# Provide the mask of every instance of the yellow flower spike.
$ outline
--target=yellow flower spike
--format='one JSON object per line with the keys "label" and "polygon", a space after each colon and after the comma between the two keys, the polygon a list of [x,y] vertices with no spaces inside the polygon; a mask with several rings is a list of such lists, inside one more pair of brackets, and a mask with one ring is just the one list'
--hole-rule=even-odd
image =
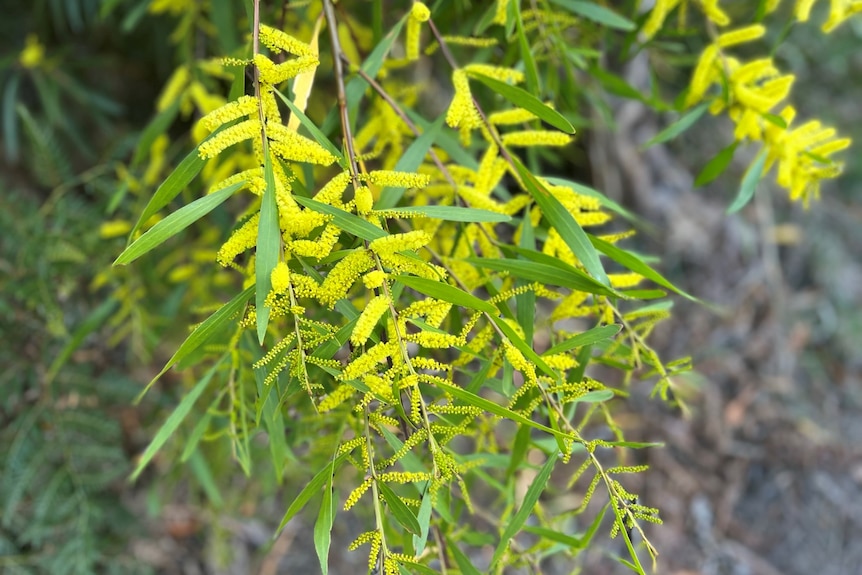
{"label": "yellow flower spike", "polygon": [[520,71],[511,68],[501,67],[484,64],[468,64],[463,69],[466,74],[479,74],[493,78],[503,82],[519,83],[524,81],[524,73]]}
{"label": "yellow flower spike", "polygon": [[758,39],[764,36],[766,31],[765,26],[758,24],[748,26],[719,35],[715,43],[720,48],[725,48]]}
{"label": "yellow flower spike", "polygon": [[254,215],[230,236],[230,237],[220,248],[217,255],[217,260],[222,266],[227,267],[231,264],[236,256],[256,245],[257,240],[259,217],[259,212]]}
{"label": "yellow flower spike", "polygon": [[725,26],[730,23],[730,19],[724,11],[719,8],[718,3],[719,0],[702,0],[702,9],[709,20],[719,26]]}
{"label": "yellow flower spike", "polygon": [[372,184],[384,187],[409,188],[422,188],[426,186],[430,183],[430,177],[426,174],[388,170],[374,170],[362,176],[365,181]]}
{"label": "yellow flower spike", "polygon": [[503,144],[507,146],[525,147],[536,146],[563,146],[568,145],[571,141],[571,137],[564,133],[556,131],[534,130],[527,130],[504,134],[502,137]]}
{"label": "yellow flower spike", "polygon": [[777,103],[784,99],[788,96],[792,86],[795,81],[795,76],[787,74],[764,83],[761,87],[761,93],[766,97],[772,99]]}
{"label": "yellow flower spike", "polygon": [[110,239],[127,235],[132,227],[131,223],[125,220],[112,220],[104,222],[100,227],[99,236],[103,239]]}
{"label": "yellow flower spike", "polygon": [[256,54],[253,60],[258,69],[261,82],[273,85],[279,84],[296,76],[301,73],[307,72],[319,65],[319,58],[315,55],[301,56],[297,58],[289,60],[280,64],[276,64],[266,56],[261,54]]}
{"label": "yellow flower spike", "polygon": [[323,304],[332,307],[339,300],[345,297],[348,291],[359,276],[374,266],[374,261],[365,250],[358,250],[349,254],[338,262],[328,274],[318,289],[317,298]]}
{"label": "yellow flower spike", "polygon": [[507,8],[510,0],[497,0],[496,4],[495,11],[492,23],[500,25],[504,25],[506,23],[507,15]]}
{"label": "yellow flower spike", "polygon": [[459,127],[463,124],[471,124],[471,117],[476,114],[467,76],[463,69],[458,69],[453,72],[452,79],[454,90],[454,96],[447,113],[446,119],[447,125],[454,128]]}
{"label": "yellow flower spike", "polygon": [[651,39],[662,27],[667,16],[680,2],[680,0],[656,0],[654,7],[642,29],[647,39]]}
{"label": "yellow flower spike", "polygon": [[371,299],[366,306],[359,317],[349,340],[356,346],[361,346],[367,341],[380,319],[389,307],[389,299],[384,295],[378,295]]}
{"label": "yellow flower spike", "polygon": [[259,26],[259,40],[273,52],[277,54],[284,51],[297,56],[314,56],[314,51],[310,45],[295,38],[284,32],[263,24]]}
{"label": "yellow flower spike", "polygon": [[355,192],[354,202],[355,204],[357,214],[366,215],[372,212],[374,199],[371,190],[366,186],[360,186]]}
{"label": "yellow flower spike", "polygon": [[271,273],[271,279],[272,291],[276,294],[281,294],[287,292],[290,282],[290,272],[287,264],[283,261],[279,261]]}
{"label": "yellow flower spike", "polygon": [[709,88],[716,74],[716,64],[719,51],[718,47],[714,45],[710,45],[705,48],[700,57],[694,71],[690,85],[689,92],[686,98],[685,104],[688,108],[701,101],[706,92]]}
{"label": "yellow flower spike", "polygon": [[159,112],[164,110],[171,106],[174,102],[180,98],[190,80],[190,74],[188,66],[181,66],[175,70],[166,83],[157,101],[156,108]]}
{"label": "yellow flower spike", "polygon": [[379,255],[390,255],[400,251],[415,250],[425,246],[430,242],[432,238],[426,231],[419,230],[398,234],[394,234],[373,240],[369,245],[370,249]]}
{"label": "yellow flower spike", "polygon": [[418,60],[420,49],[421,23],[427,21],[430,17],[430,11],[426,5],[420,2],[417,2],[413,4],[407,23],[405,46],[405,54],[408,61]]}
{"label": "yellow flower spike", "polygon": [[531,121],[537,118],[534,113],[522,108],[516,108],[511,110],[507,110],[491,113],[488,117],[489,122],[493,125],[504,125],[519,124]]}
{"label": "yellow flower spike", "polygon": [[778,71],[771,58],[764,58],[752,61],[738,67],[731,73],[729,79],[731,84],[744,83],[749,83],[769,77],[778,76]]}
{"label": "yellow flower spike", "polygon": [[24,48],[19,55],[19,62],[23,68],[34,69],[39,67],[44,61],[45,50],[36,34],[29,34],[26,39]]}
{"label": "yellow flower spike", "polygon": [[217,184],[211,185],[207,193],[213,193],[241,181],[247,182],[244,187],[248,189],[256,195],[261,195],[265,188],[265,181],[262,175],[262,170],[259,168],[253,168],[236,173],[231,176],[219,181]]}
{"label": "yellow flower spike", "polygon": [[815,147],[810,150],[810,153],[818,156],[827,157],[836,152],[846,149],[851,145],[852,141],[850,138],[842,138],[840,139],[836,139],[821,145]]}
{"label": "yellow flower spike", "polygon": [[261,126],[259,120],[255,119],[241,122],[224,130],[207,140],[201,143],[198,149],[199,154],[202,159],[207,159],[215,157],[227,148],[242,141],[254,138],[260,138]]}
{"label": "yellow flower spike", "polygon": [[794,8],[794,15],[798,22],[804,22],[809,19],[811,10],[816,0],[797,0],[796,4]]}
{"label": "yellow flower spike", "polygon": [[261,83],[261,99],[264,116],[268,123],[269,124],[281,124],[282,121],[281,114],[276,101],[273,87],[265,83]]}
{"label": "yellow flower spike", "polygon": [[380,270],[373,270],[364,275],[362,279],[364,284],[366,288],[371,289],[375,289],[380,288],[383,284],[387,277],[386,273]]}
{"label": "yellow flower spike", "polygon": [[316,142],[288,129],[282,124],[267,124],[267,135],[270,140],[270,147],[275,153],[285,160],[323,165],[329,165],[336,161],[335,156],[325,148]]}
{"label": "yellow flower spike", "polygon": [[313,198],[317,201],[338,207],[343,205],[342,198],[344,192],[349,184],[351,177],[349,172],[345,171],[330,179],[318,192]]}
{"label": "yellow flower spike", "polygon": [[862,0],[832,0],[829,16],[827,20],[821,28],[824,33],[829,33],[849,18],[855,14],[862,12]]}
{"label": "yellow flower spike", "polygon": [[390,357],[397,352],[397,345],[392,341],[378,343],[347,365],[338,378],[344,380],[350,380],[367,374],[372,371],[375,366]]}
{"label": "yellow flower spike", "polygon": [[257,114],[258,110],[258,102],[253,96],[242,96],[236,100],[231,102],[207,114],[200,119],[199,123],[210,132],[227,123],[245,116],[251,116]]}

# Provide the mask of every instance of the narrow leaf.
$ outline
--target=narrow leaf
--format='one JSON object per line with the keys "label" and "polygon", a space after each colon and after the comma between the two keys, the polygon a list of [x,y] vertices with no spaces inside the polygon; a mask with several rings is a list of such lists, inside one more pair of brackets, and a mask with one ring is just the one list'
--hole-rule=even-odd
{"label": "narrow leaf", "polygon": [[130,263],[158,246],[216,208],[246,183],[242,181],[231,185],[221,190],[198,199],[168,216],[160,221],[130,245],[118,256],[112,265],[124,265]]}
{"label": "narrow leaf", "polygon": [[601,403],[609,400],[614,397],[614,392],[608,389],[604,389],[602,390],[594,390],[574,399],[571,403]]}
{"label": "narrow leaf", "polygon": [[708,108],[711,102],[704,102],[691,110],[672,123],[641,146],[642,150],[657,144],[669,141],[673,139],[688,129],[701,118]]}
{"label": "narrow leaf", "polygon": [[540,79],[537,72],[535,59],[533,57],[531,46],[524,29],[523,21],[520,7],[520,3],[516,3],[516,16],[515,21],[518,37],[519,46],[521,58],[524,63],[525,76],[528,93],[535,95],[540,93]]}
{"label": "narrow leaf", "polygon": [[377,486],[383,498],[387,504],[392,515],[397,522],[403,526],[406,530],[415,535],[420,535],[421,528],[416,517],[410,509],[390,487],[382,482],[378,482]]}
{"label": "narrow leaf", "polygon": [[554,266],[530,261],[487,258],[464,258],[470,263],[476,266],[508,273],[515,276],[544,284],[555,285],[589,293],[610,296],[617,295],[614,290],[598,282],[585,274],[574,268],[570,271]]}
{"label": "narrow leaf", "polygon": [[431,205],[429,206],[403,207],[401,208],[390,208],[384,211],[389,212],[401,213],[411,216],[420,215],[424,217],[449,221],[470,222],[506,222],[511,220],[510,216],[482,209],[452,206]]}
{"label": "narrow leaf", "polygon": [[387,236],[386,232],[357,216],[346,211],[312,199],[294,195],[293,198],[300,204],[319,213],[332,216],[334,224],[341,229],[355,236],[368,241]]}
{"label": "narrow leaf", "polygon": [[491,304],[472,295],[458,288],[445,283],[423,278],[413,276],[399,275],[394,278],[401,283],[425,295],[460,306],[485,312],[491,314],[497,313],[496,307]]}
{"label": "narrow leaf", "polygon": [[584,266],[590,275],[604,285],[609,287],[610,283],[598,255],[584,231],[571,214],[526,168],[517,158],[513,157],[516,169],[527,190],[540,207],[543,214],[557,231],[573,253]]}
{"label": "narrow leaf", "polygon": [[567,351],[595,343],[612,337],[620,331],[621,325],[608,325],[590,329],[572,337],[552,347],[543,353],[542,356],[547,356],[567,352]]}
{"label": "narrow leaf", "polygon": [[281,531],[294,516],[301,511],[304,507],[320,490],[330,479],[335,472],[349,455],[345,453],[340,455],[329,465],[320,470],[300,492],[290,505],[287,510],[273,536],[274,540]]}
{"label": "narrow leaf", "polygon": [[612,28],[627,31],[635,30],[636,26],[632,21],[601,5],[591,2],[576,0],[551,0],[551,2],[559,6],[585,18]]}
{"label": "narrow leaf", "polygon": [[236,314],[245,306],[248,300],[254,292],[254,286],[250,286],[219,309],[197,327],[180,346],[158,374],[154,377],[137,397],[135,402],[139,401],[156,381],[174,365],[187,357],[205,343],[216,333],[231,322]]}
{"label": "narrow leaf", "polygon": [[545,105],[542,101],[523,89],[477,73],[469,73],[470,77],[480,81],[518,107],[528,110],[547,123],[568,134],[574,134],[575,130],[571,123],[557,111]]}
{"label": "narrow leaf", "polygon": [[336,147],[307,115],[279,90],[274,91],[288,107],[292,114],[290,120],[297,119],[296,121],[307,129],[309,133],[315,141],[335,156],[341,166],[346,167],[346,161],[344,156],[341,151]]}
{"label": "narrow leaf", "polygon": [[317,519],[314,526],[313,535],[315,550],[317,554],[323,575],[328,575],[328,557],[331,544],[331,532],[334,522],[336,510],[335,507],[336,501],[333,496],[332,475],[332,470],[331,466],[326,466],[331,471],[324,492],[323,497]]}
{"label": "narrow leaf", "polygon": [[222,357],[201,379],[189,393],[185,395],[179,404],[160,428],[153,439],[139,459],[129,480],[134,481],[165,443],[174,433],[191,410],[196,401],[203,393],[222,362]]}
{"label": "narrow leaf", "polygon": [[637,256],[610,243],[591,235],[588,237],[592,243],[599,251],[613,260],[631,271],[635,272],[668,289],[693,301],[699,301],[698,299],[677,287],[652,268]]}
{"label": "narrow leaf", "polygon": [[757,186],[763,175],[763,172],[767,158],[766,150],[762,150],[749,167],[742,180],[740,189],[736,198],[727,211],[728,215],[734,213],[740,210],[750,201],[754,194]]}
{"label": "narrow leaf", "polygon": [[489,400],[468,391],[456,385],[448,382],[444,384],[441,382],[440,387],[447,393],[469,405],[478,407],[488,412],[510,420],[545,432],[552,435],[565,438],[570,438],[566,434],[555,430],[542,424],[536,422],[518,413]]}
{"label": "narrow leaf", "polygon": [[273,170],[271,154],[265,149],[264,177],[266,185],[261,203],[256,250],[255,268],[256,274],[256,308],[257,332],[259,343],[263,344],[269,320],[270,310],[265,304],[266,297],[271,289],[271,274],[279,260],[281,248],[281,237],[276,197],[275,179]]}
{"label": "narrow leaf", "polygon": [[414,534],[412,542],[414,550],[414,554],[417,558],[421,556],[426,546],[430,530],[430,522],[432,514],[432,507],[431,490],[427,488],[422,498],[418,513],[417,519],[420,527],[420,532],[418,536]]}
{"label": "narrow leaf", "polygon": [[527,490],[520,508],[510,520],[503,533],[491,561],[491,568],[496,566],[508,547],[511,540],[519,531],[532,513],[533,509],[547,484],[558,458],[558,454],[552,453]]}
{"label": "narrow leaf", "polygon": [[555,185],[565,186],[580,194],[595,198],[599,201],[602,206],[611,210],[632,222],[640,222],[640,219],[634,214],[616,202],[597,190],[585,185],[560,178],[547,176],[545,179]]}
{"label": "narrow leaf", "polygon": [[447,548],[451,553],[459,569],[463,575],[483,575],[472,563],[470,559],[458,546],[458,542],[454,541],[447,537],[448,543]]}
{"label": "narrow leaf", "polygon": [[132,231],[132,235],[153,215],[172,201],[197,175],[207,162],[199,156],[198,148],[194,148],[181,162],[157,189],[140,216]]}

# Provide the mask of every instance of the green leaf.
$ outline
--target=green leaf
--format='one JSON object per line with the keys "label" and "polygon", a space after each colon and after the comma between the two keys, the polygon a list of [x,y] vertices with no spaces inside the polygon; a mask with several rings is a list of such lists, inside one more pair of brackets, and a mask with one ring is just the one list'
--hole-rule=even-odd
{"label": "green leaf", "polygon": [[341,229],[355,236],[368,241],[384,237],[389,234],[365,220],[357,216],[346,211],[312,199],[294,195],[293,197],[296,202],[308,208],[320,213],[332,216],[334,224]]}
{"label": "green leaf", "polygon": [[332,475],[335,469],[331,465],[326,467],[331,471],[325,488],[318,516],[313,529],[313,538],[316,552],[320,563],[321,569],[323,575],[328,575],[328,557],[331,544],[331,531],[335,521],[337,499],[333,497]]}
{"label": "green leaf", "polygon": [[390,208],[384,211],[389,212],[402,213],[408,215],[420,215],[424,217],[449,221],[468,222],[506,222],[511,220],[510,216],[482,209],[451,206],[426,205],[412,207]]}
{"label": "green leaf", "polygon": [[551,0],[551,2],[561,7],[592,21],[609,26],[607,27],[627,31],[631,31],[636,29],[636,25],[632,21],[601,5],[591,2],[576,0]]}
{"label": "green leaf", "polygon": [[414,535],[412,541],[414,550],[414,554],[417,558],[421,556],[426,546],[430,530],[430,522],[432,514],[432,509],[431,490],[426,488],[421,501],[417,518],[420,528],[420,532],[418,536]]}
{"label": "green leaf", "polygon": [[[395,171],[416,172],[433,144],[441,134],[441,129],[445,122],[445,114],[441,114],[431,125],[424,121],[420,123],[425,126],[420,136],[413,141],[396,163]],[[376,208],[380,210],[389,209],[397,205],[404,193],[404,188],[395,188],[387,187],[382,190]]]}
{"label": "green leaf", "polygon": [[526,461],[526,455],[531,439],[531,427],[523,425],[519,427],[512,445],[509,463],[506,470],[506,478],[511,479],[514,474]]}
{"label": "green leaf", "polygon": [[611,338],[621,330],[621,325],[608,325],[606,326],[596,327],[576,335],[550,348],[541,355],[548,356],[565,352]]}
{"label": "green leaf", "polygon": [[344,453],[335,458],[331,465],[328,465],[319,471],[301,491],[289,506],[278,527],[273,535],[273,540],[277,537],[281,531],[294,516],[301,511],[304,507],[330,479],[343,462],[348,458],[348,454]]}
{"label": "green leaf", "polygon": [[162,369],[147,385],[143,391],[136,397],[136,403],[141,399],[155,382],[174,365],[190,355],[220,330],[233,320],[234,316],[245,306],[248,300],[254,292],[254,286],[250,286],[227,303],[200,324],[195,329],[181,345]]}
{"label": "green leaf", "polygon": [[153,215],[172,201],[197,175],[207,162],[199,156],[198,148],[194,148],[181,162],[157,189],[140,216],[132,231],[132,235]]}
{"label": "green leaf", "polygon": [[224,501],[221,495],[206,458],[202,454],[200,450],[194,450],[189,459],[189,467],[194,477],[200,485],[214,508],[219,509],[224,505]]}
{"label": "green leaf", "polygon": [[175,102],[155,116],[145,128],[142,132],[137,143],[131,164],[132,169],[141,163],[148,153],[153,142],[158,136],[165,133],[175,118],[179,110],[180,104],[180,100],[176,100]]}
{"label": "green leaf", "polygon": [[428,296],[460,306],[481,311],[490,314],[494,314],[498,311],[495,306],[468,293],[458,288],[445,283],[423,278],[413,276],[400,275],[395,277],[395,279],[408,287]]}
{"label": "green leaf", "polygon": [[601,403],[609,400],[614,397],[614,392],[606,388],[601,390],[594,390],[574,399],[571,403]]}
{"label": "green leaf", "polygon": [[490,566],[492,570],[498,563],[514,537],[519,531],[532,513],[533,509],[546,486],[559,456],[553,452],[548,459],[527,490],[520,508],[510,520],[502,534],[501,540],[496,549],[492,558]]}
{"label": "green leaf", "polygon": [[547,123],[566,133],[574,134],[575,130],[571,123],[557,111],[547,106],[537,98],[528,92],[520,88],[478,73],[469,73],[470,77],[481,82],[505,98],[518,107],[528,110]]}
{"label": "green leaf", "polygon": [[158,246],[216,208],[246,183],[242,181],[231,185],[221,190],[198,199],[173,213],[157,223],[129,246],[118,256],[112,265],[124,265],[130,263]]}
{"label": "green leaf", "polygon": [[201,379],[189,393],[185,395],[181,401],[160,428],[153,439],[140,457],[134,470],[130,477],[131,482],[135,480],[159,450],[174,433],[191,410],[196,401],[202,394],[224,359],[219,360]]}
{"label": "green leaf", "polygon": [[584,266],[590,275],[604,285],[609,287],[610,283],[595,248],[591,244],[586,234],[574,218],[550,192],[524,166],[517,158],[513,157],[516,169],[529,193],[540,207],[543,215],[557,231],[573,253]]}
{"label": "green leaf", "polygon": [[416,517],[407,505],[401,499],[389,486],[382,482],[378,482],[377,486],[383,498],[386,502],[395,520],[411,533],[415,535],[420,535],[421,531],[421,527]]}
{"label": "green leaf", "polygon": [[280,91],[276,89],[275,92],[295,115],[300,119],[300,123],[308,130],[314,140],[336,157],[340,165],[346,169],[347,163],[343,154],[326,136],[311,119]]}
{"label": "green leaf", "polygon": [[683,115],[641,146],[641,151],[659,143],[666,142],[673,139],[694,125],[706,111],[711,102],[704,102]]}
{"label": "green leaf", "polygon": [[459,548],[458,543],[447,536],[448,543],[447,548],[451,553],[462,575],[483,575],[472,563],[472,562],[463,551]]}
{"label": "green leaf", "polygon": [[572,439],[566,434],[536,422],[531,419],[489,400],[470,392],[452,383],[445,383],[440,382],[440,386],[445,392],[466,403],[503,418],[540,430],[557,437],[567,438]]}
{"label": "green leaf", "polygon": [[272,155],[265,149],[264,179],[266,185],[261,203],[256,250],[255,268],[256,274],[256,310],[257,332],[259,343],[263,345],[270,313],[270,309],[265,304],[266,297],[271,289],[271,274],[279,260],[281,248],[281,236],[276,196],[275,180],[272,163]]}
{"label": "green leaf", "polygon": [[765,149],[760,151],[758,155],[749,167],[746,172],[741,183],[740,189],[736,198],[727,211],[728,214],[735,213],[744,207],[752,198],[755,192],[757,185],[763,176],[763,172],[768,155]]}
{"label": "green leaf", "polygon": [[542,263],[520,260],[485,258],[471,258],[464,259],[473,265],[497,271],[507,272],[514,276],[545,284],[566,287],[578,291],[608,296],[616,296],[615,291],[600,283],[576,269],[568,270]]}
{"label": "green leaf", "polygon": [[652,268],[637,256],[612,244],[589,234],[589,238],[592,243],[599,251],[613,260],[631,271],[635,272],[668,289],[692,301],[701,301],[693,296],[675,286],[668,280]]}

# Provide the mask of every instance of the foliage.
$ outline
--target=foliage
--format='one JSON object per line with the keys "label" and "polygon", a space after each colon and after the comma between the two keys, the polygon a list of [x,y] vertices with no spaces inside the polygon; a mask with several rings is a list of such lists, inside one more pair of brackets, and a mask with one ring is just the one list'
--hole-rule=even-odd
{"label": "foliage", "polygon": [[[564,0],[412,3],[287,2],[105,2],[97,16],[88,2],[70,0],[60,15],[71,29],[101,20],[129,34],[152,36],[174,65],[135,144],[109,127],[119,110],[100,91],[82,87],[62,57],[46,48],[44,34],[31,35],[4,68],[3,130],[6,156],[27,158],[48,187],[99,183],[109,173],[120,185],[98,193],[109,199],[100,238],[116,248],[118,267],[99,273],[92,286],[115,291],[84,325],[114,328],[111,346],[122,342],[144,362],[155,344],[174,346],[170,358],[144,391],[177,366],[188,388],[132,470],[135,479],[153,462],[161,471],[186,460],[210,505],[219,509],[231,501],[228,456],[266,493],[301,472],[307,487],[289,497],[281,528],[311,503],[316,551],[326,574],[333,527],[346,512],[366,524],[349,548],[367,547],[369,573],[501,572],[508,567],[574,569],[598,533],[622,540],[612,552],[619,563],[643,574],[656,553],[644,524],[661,522],[657,507],[633,493],[633,474],[648,472],[639,451],[654,445],[630,440],[614,413],[635,385],[648,385],[659,399],[678,405],[679,377],[691,368],[689,359],[661,360],[648,341],[653,328],[672,313],[671,291],[693,300],[626,245],[631,215],[600,192],[577,181],[583,169],[577,138],[603,121],[613,123],[612,99],[631,98],[680,117],[644,146],[667,142],[695,125],[708,112],[727,115],[735,125],[734,140],[700,173],[700,184],[714,180],[748,142],[761,146],[730,210],[742,209],[771,168],[794,201],[818,197],[820,180],[838,176],[842,166],[830,157],[851,143],[814,120],[791,128],[796,112],[788,101],[793,78],[768,56],[787,34],[771,37],[769,20],[787,12],[790,23],[808,21],[813,1],[784,6],[772,0],[726,9],[713,0],[659,0],[649,13],[637,14],[636,3]],[[68,514],[43,522],[46,496],[83,501],[114,477],[91,470],[107,464],[123,474],[122,456],[109,448],[117,428],[91,426],[85,441],[99,457],[71,467],[53,431],[68,439],[81,432],[52,397],[30,412],[17,413],[5,456],[12,471],[0,494],[21,520],[43,529],[68,529]],[[641,93],[616,74],[619,64],[647,51],[658,75],[665,64],[692,74],[688,88],[678,98],[656,78],[651,93]],[[100,140],[120,142],[95,171],[76,176],[88,153],[81,126],[87,121],[105,127]],[[74,377],[66,361],[87,333],[77,332],[49,370],[49,380]],[[824,27],[829,32],[860,8],[858,1],[833,0]],[[179,346],[165,332],[185,323],[185,309],[201,320]],[[43,484],[20,481],[48,459],[57,462]],[[44,535],[10,540],[9,547],[45,545]],[[580,500],[561,506],[555,494],[575,489]],[[94,535],[117,518],[91,521]],[[131,241],[123,251],[117,240],[128,233]],[[97,569],[96,552],[85,568]],[[21,96],[32,85],[36,99]]]}

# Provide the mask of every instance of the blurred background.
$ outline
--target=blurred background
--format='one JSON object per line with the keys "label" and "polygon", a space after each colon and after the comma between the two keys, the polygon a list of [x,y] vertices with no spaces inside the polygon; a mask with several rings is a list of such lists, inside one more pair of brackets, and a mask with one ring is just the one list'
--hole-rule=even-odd
{"label": "blurred background", "polygon": [[[0,461],[0,573],[301,573],[317,571],[311,543],[313,516],[296,518],[272,546],[268,540],[300,480],[279,486],[263,478],[246,478],[230,458],[204,457],[172,446],[184,466],[155,465],[134,484],[127,481],[131,466],[183,393],[182,376],[171,373],[138,405],[132,400],[180,342],[202,303],[194,299],[206,277],[206,229],[134,267],[111,268],[145,197],[186,152],[192,113],[171,119],[168,138],[140,154],[137,141],[156,113],[156,101],[178,65],[197,54],[196,33],[217,34],[228,51],[236,39],[215,33],[235,25],[212,17],[207,3],[133,0],[5,0],[0,21]],[[862,191],[862,22],[858,18],[827,37],[814,26],[793,28],[775,55],[780,64],[798,75],[792,98],[802,118],[817,117],[854,139],[844,176],[826,185],[822,199],[805,212],[765,181],[749,207],[732,217],[724,213],[754,152],[741,150],[725,175],[700,190],[692,182],[705,163],[733,139],[728,121],[707,117],[673,142],[641,151],[639,146],[672,120],[635,101],[606,97],[613,124],[592,117],[581,131],[572,174],[627,206],[646,222],[637,249],[663,257],[659,269],[681,288],[719,306],[719,311],[678,299],[673,319],[659,327],[652,341],[665,358],[693,354],[696,373],[685,382],[691,413],[672,411],[647,396],[649,385],[635,386],[634,398],[620,419],[630,439],[666,442],[646,455],[652,468],[634,490],[661,509],[666,524],[649,531],[661,554],[658,572],[676,574],[788,574],[853,575],[862,570]],[[651,68],[663,62],[643,52],[614,71],[636,88],[648,88]],[[365,559],[351,556],[334,541],[332,573],[352,573]],[[614,572],[602,548],[586,556],[584,572]],[[669,100],[686,85],[686,72],[665,76]]]}

